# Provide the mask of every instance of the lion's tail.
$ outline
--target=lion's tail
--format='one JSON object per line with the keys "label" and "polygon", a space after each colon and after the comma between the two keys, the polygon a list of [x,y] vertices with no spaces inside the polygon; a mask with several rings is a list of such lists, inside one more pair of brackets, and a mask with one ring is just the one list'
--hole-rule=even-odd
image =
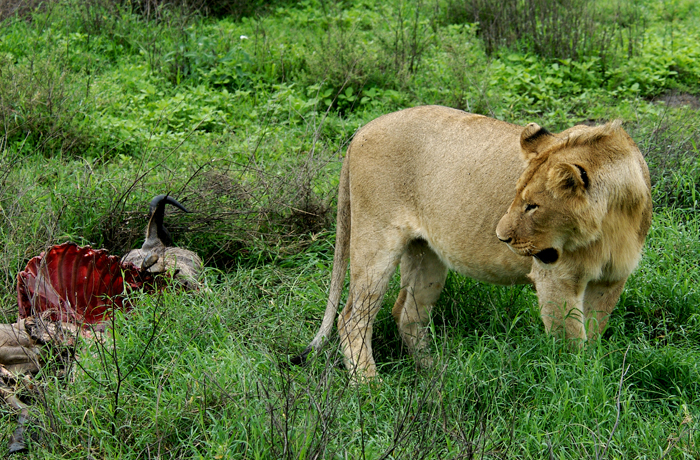
{"label": "lion's tail", "polygon": [[328,300],[321,326],[315,337],[301,354],[291,359],[291,363],[296,365],[303,364],[308,356],[312,351],[321,349],[327,341],[335,321],[346,274],[349,257],[351,222],[351,214],[349,182],[349,160],[350,150],[349,148],[342,167],[339,186],[335,250],[331,281]]}

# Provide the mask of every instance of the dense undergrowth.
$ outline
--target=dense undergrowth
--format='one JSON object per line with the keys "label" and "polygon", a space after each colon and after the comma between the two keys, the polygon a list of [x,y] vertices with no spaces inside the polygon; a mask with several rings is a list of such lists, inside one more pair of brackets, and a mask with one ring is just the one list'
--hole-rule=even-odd
{"label": "dense undergrowth", "polygon": [[[6,323],[16,318],[15,276],[28,260],[49,245],[67,240],[104,247],[118,254],[141,244],[147,202],[156,194],[170,193],[196,212],[165,217],[177,244],[200,252],[207,265],[208,291],[193,296],[170,292],[138,298],[139,309],[117,320],[112,342],[83,344],[75,371],[63,380],[46,373],[33,393],[35,438],[27,458],[692,458],[700,457],[700,217],[700,134],[700,8],[691,0],[540,1],[526,14],[502,15],[522,7],[522,2],[442,0],[255,2],[238,0],[194,3],[63,1],[0,6],[0,236],[0,306]],[[492,287],[451,274],[432,321],[436,367],[419,373],[403,349],[387,307],[380,312],[373,343],[383,380],[370,387],[349,385],[334,343],[306,368],[286,367],[286,356],[301,349],[314,334],[322,314],[332,262],[334,204],[340,161],[355,129],[381,114],[418,104],[443,104],[521,124],[534,121],[553,131],[620,118],[645,155],[652,175],[655,216],[641,265],[629,281],[602,339],[576,353],[544,334],[531,287]],[[6,440],[14,426],[13,412],[0,406],[0,437]],[[538,37],[531,26],[546,23],[552,32]],[[395,279],[385,302],[388,308],[399,289]]]}

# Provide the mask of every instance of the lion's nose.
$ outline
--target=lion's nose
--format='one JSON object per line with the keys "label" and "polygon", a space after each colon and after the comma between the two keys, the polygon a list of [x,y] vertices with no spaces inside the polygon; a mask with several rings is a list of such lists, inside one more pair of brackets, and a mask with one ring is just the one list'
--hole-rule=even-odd
{"label": "lion's nose", "polygon": [[500,241],[508,244],[509,243],[512,241],[512,238],[501,238],[498,234],[497,237]]}

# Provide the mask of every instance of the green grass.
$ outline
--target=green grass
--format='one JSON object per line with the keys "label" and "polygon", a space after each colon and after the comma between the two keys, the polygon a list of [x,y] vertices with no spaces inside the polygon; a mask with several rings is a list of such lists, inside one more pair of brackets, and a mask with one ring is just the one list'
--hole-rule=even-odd
{"label": "green grass", "polygon": [[[235,20],[164,8],[155,19],[103,2],[49,2],[27,17],[3,19],[0,29],[0,316],[7,323],[16,319],[16,274],[46,246],[69,240],[122,253],[141,244],[147,203],[154,195],[170,192],[196,213],[173,213],[165,217],[177,244],[197,251],[205,258],[207,290],[192,295],[171,291],[134,297],[135,310],[116,317],[113,336],[104,343],[85,340],[68,377],[57,377],[50,368],[34,380],[35,391],[20,391],[34,406],[31,451],[16,458],[169,458],[240,459],[313,458],[596,458],[700,459],[700,178],[697,98],[700,94],[700,22],[695,2],[644,0],[625,2],[639,9],[634,34],[644,34],[633,51],[620,39],[605,69],[597,58],[558,60],[537,56],[522,42],[487,53],[478,24],[457,24],[445,13],[460,2],[278,2],[264,14]],[[369,386],[350,384],[335,339],[305,367],[288,367],[287,357],[301,350],[316,333],[325,305],[333,257],[335,200],[340,162],[353,131],[375,117],[407,106],[440,103],[522,124],[534,121],[556,132],[577,123],[621,118],[647,159],[652,177],[655,213],[641,265],[630,278],[602,338],[575,352],[544,333],[531,287],[491,287],[451,273],[431,322],[434,369],[418,371],[403,347],[390,312],[399,284],[394,278],[375,326],[373,347],[382,379]],[[17,415],[0,405],[0,440],[9,438]],[[692,106],[675,106],[672,95],[683,95]]]}

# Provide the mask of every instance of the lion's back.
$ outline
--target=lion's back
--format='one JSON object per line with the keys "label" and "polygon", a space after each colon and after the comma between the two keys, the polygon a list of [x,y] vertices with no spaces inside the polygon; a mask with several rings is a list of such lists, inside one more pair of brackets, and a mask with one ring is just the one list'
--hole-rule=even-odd
{"label": "lion's back", "polygon": [[522,128],[486,117],[440,106],[423,106],[391,113],[374,120],[358,131],[348,151],[353,217],[353,226],[403,228],[407,238],[420,238],[426,240],[434,251],[452,268],[473,278],[501,284],[524,283],[531,263],[529,259],[514,254],[496,238],[495,229],[500,218],[506,211],[514,193],[514,185],[523,169],[519,146],[519,134]]}

